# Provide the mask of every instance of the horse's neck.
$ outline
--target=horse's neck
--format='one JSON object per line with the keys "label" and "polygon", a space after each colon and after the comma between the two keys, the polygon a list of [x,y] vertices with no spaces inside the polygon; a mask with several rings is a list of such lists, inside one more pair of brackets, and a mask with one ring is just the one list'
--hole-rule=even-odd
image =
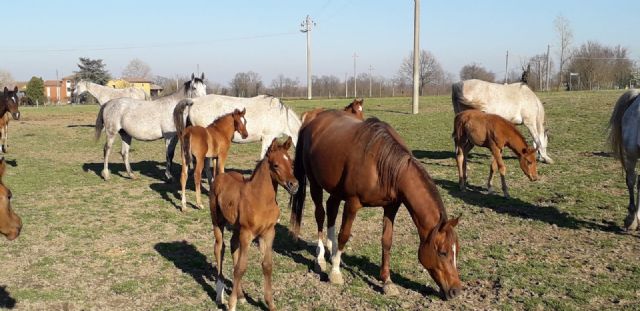
{"label": "horse's neck", "polygon": [[421,241],[426,240],[432,229],[439,223],[444,211],[443,203],[435,186],[431,180],[425,180],[427,179],[412,160],[402,176],[398,181],[398,189],[403,203],[407,208],[417,228]]}
{"label": "horse's neck", "polygon": [[514,132],[512,132],[506,141],[505,146],[506,146],[514,152],[518,157],[522,156],[522,150],[528,148],[528,146],[522,135],[521,136],[514,127]]}
{"label": "horse's neck", "polygon": [[218,119],[212,123],[206,128],[209,130],[214,130],[220,133],[224,137],[227,142],[231,142],[235,132],[234,123],[233,117],[229,114]]}
{"label": "horse's neck", "polygon": [[274,181],[272,180],[269,168],[269,164],[267,160],[263,159],[256,168],[253,173],[247,184],[254,193],[260,193],[261,201],[268,202],[275,201],[276,192],[275,191]]}

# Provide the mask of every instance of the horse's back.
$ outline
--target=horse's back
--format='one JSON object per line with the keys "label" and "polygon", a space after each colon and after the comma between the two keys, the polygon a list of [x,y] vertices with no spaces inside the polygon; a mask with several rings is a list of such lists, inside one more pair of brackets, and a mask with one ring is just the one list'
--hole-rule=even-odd
{"label": "horse's back", "polygon": [[505,85],[474,79],[463,81],[461,93],[464,109],[478,109],[488,113],[499,115],[513,123],[519,124],[523,122],[523,119],[530,117],[536,118],[542,105],[538,98],[528,86],[522,83],[514,83]]}

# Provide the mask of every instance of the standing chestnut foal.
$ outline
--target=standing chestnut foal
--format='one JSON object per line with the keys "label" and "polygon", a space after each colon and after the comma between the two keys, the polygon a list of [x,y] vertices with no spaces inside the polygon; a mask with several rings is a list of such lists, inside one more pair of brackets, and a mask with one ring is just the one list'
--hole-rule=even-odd
{"label": "standing chestnut foal", "polygon": [[479,110],[467,110],[455,115],[453,136],[456,150],[456,160],[458,168],[460,190],[464,192],[467,180],[467,160],[470,150],[475,146],[487,147],[492,152],[492,159],[487,184],[488,192],[492,194],[493,190],[491,183],[494,172],[497,168],[500,173],[504,197],[509,197],[508,190],[505,179],[506,168],[502,158],[502,151],[505,146],[511,149],[518,157],[522,171],[532,181],[537,180],[536,149],[530,148],[521,134],[512,123],[497,115],[485,113]]}
{"label": "standing chestnut foal", "polygon": [[22,226],[21,218],[13,211],[11,204],[12,192],[3,184],[2,178],[5,174],[6,164],[3,156],[0,160],[0,234],[4,235],[9,240],[14,240],[19,236]]}
{"label": "standing chestnut foal", "polygon": [[[202,170],[206,160],[207,167],[206,172],[210,186],[216,173],[224,173],[224,167],[233,136],[236,131],[241,135],[244,140],[248,135],[246,128],[246,120],[244,117],[246,109],[241,110],[235,109],[234,112],[226,114],[218,118],[206,128],[198,126],[189,126],[182,132],[178,129],[182,150],[181,192],[182,211],[186,210],[186,191],[187,171],[189,163],[191,163],[191,154],[195,157],[196,163],[193,175],[196,193],[196,205],[199,209],[203,209],[200,193],[200,185]],[[216,158],[216,165],[211,169],[210,160]]]}
{"label": "standing chestnut foal", "polygon": [[[343,111],[352,114],[356,118],[360,120],[364,120],[363,107],[363,99],[354,99],[351,103],[343,108]],[[302,114],[302,128],[309,123],[320,113],[327,110],[324,108],[317,108],[306,112]]]}
{"label": "standing chestnut foal", "polygon": [[210,190],[210,209],[215,239],[215,255],[217,268],[216,287],[217,296],[216,301],[220,304],[224,303],[224,288],[222,266],[225,249],[223,235],[225,226],[230,226],[234,229],[231,241],[231,250],[234,265],[233,274],[233,287],[228,306],[229,310],[234,310],[238,300],[244,297],[241,284],[241,279],[247,268],[247,261],[248,249],[252,241],[257,238],[259,243],[260,250],[263,256],[262,265],[264,277],[264,298],[270,310],[274,310],[275,306],[273,302],[271,281],[272,269],[272,246],[275,233],[275,228],[280,212],[276,199],[276,190],[278,184],[282,186],[291,194],[295,194],[298,189],[298,183],[293,174],[293,163],[287,152],[293,143],[290,137],[281,145],[274,139],[267,151],[265,156],[257,165],[251,177],[245,180],[241,174],[234,172],[224,173],[216,177]]}

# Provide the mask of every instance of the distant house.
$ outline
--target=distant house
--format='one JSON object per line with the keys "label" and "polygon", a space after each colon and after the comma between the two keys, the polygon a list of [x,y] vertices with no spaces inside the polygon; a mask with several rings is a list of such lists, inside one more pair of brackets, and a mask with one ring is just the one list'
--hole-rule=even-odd
{"label": "distant house", "polygon": [[44,94],[49,102],[64,103],[70,103],[74,85],[74,76],[68,76],[63,78],[60,80],[44,80]]}
{"label": "distant house", "polygon": [[152,81],[142,78],[122,78],[115,80],[111,80],[107,82],[107,86],[120,89],[122,88],[133,87],[138,88],[144,90],[147,97],[152,97]]}
{"label": "distant house", "polygon": [[162,94],[163,88],[163,87],[156,84],[152,84],[150,90],[151,97],[154,98],[158,97]]}

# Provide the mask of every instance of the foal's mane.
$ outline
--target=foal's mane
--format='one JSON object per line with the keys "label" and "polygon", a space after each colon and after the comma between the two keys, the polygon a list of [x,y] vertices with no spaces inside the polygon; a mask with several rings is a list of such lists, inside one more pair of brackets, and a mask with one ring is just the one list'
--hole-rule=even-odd
{"label": "foal's mane", "polygon": [[229,116],[232,116],[234,112],[233,110],[232,112],[230,112],[220,116],[217,118],[208,126],[206,127],[217,126],[218,126],[220,122],[222,122],[223,119]]}
{"label": "foal's mane", "polygon": [[356,139],[359,141],[366,141],[364,154],[370,154],[376,156],[376,164],[379,176],[379,182],[384,190],[388,193],[397,186],[399,177],[412,165],[419,173],[428,191],[433,198],[438,201],[438,208],[440,211],[440,222],[447,221],[447,214],[434,182],[421,164],[415,158],[405,144],[401,141],[399,136],[389,124],[374,117],[365,120],[356,132]]}

